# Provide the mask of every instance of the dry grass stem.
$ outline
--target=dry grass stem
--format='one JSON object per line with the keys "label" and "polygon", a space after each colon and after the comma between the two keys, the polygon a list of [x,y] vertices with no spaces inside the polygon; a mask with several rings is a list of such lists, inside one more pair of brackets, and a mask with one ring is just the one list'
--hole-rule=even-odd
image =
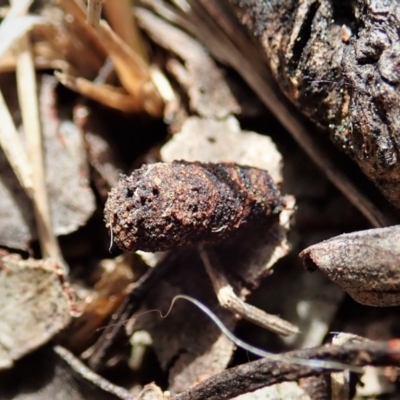
{"label": "dry grass stem", "polygon": [[148,64],[148,59],[141,35],[135,22],[135,19],[133,15],[132,4],[132,0],[120,0],[118,1],[106,1],[104,5],[104,11],[111,26],[117,35],[138,55]]}
{"label": "dry grass stem", "polygon": [[[55,5],[59,7],[46,9],[45,18],[53,22],[52,29],[44,30],[43,35],[46,41],[55,51],[59,52],[59,57],[66,60],[77,69],[77,74],[86,78],[94,76],[102,65],[107,56],[107,52],[92,28],[86,22],[86,17],[84,5],[77,1],[55,0]],[[81,57],[84,51],[85,57]],[[59,10],[62,10],[61,16]]]}
{"label": "dry grass stem", "polygon": [[116,71],[124,89],[132,96],[132,103],[135,111],[139,111],[144,110],[150,114],[156,116],[161,116],[163,108],[163,102],[152,81],[149,68],[140,56],[122,39],[111,29],[107,22],[101,20],[97,26],[91,26],[85,23],[86,18],[84,9],[78,0],[70,1],[62,0],[58,0],[58,4],[63,8],[66,13],[70,13],[85,30],[85,32],[90,32],[90,36],[96,38],[96,42],[100,44],[104,50],[112,60]]}
{"label": "dry grass stem", "polygon": [[44,20],[42,18],[34,16],[30,16],[11,18],[8,16],[11,14],[10,12],[0,25],[0,59],[4,57],[11,48],[13,46],[17,43],[19,39],[32,29],[35,26],[44,24]]}
{"label": "dry grass stem", "polygon": [[28,12],[29,7],[33,4],[33,0],[19,0],[17,1],[13,0],[10,2],[11,6],[8,13],[7,14],[7,18],[13,18],[23,16],[25,16]]}
{"label": "dry grass stem", "polygon": [[152,115],[161,115],[163,104],[161,98],[152,82],[149,69],[143,60],[115,33],[105,21],[101,21],[99,27],[95,30],[108,50],[109,54],[112,59],[121,82],[126,90],[132,95],[134,99],[141,103],[143,108]]}
{"label": "dry grass stem", "polygon": [[[0,127],[0,144],[17,178],[27,194],[31,197],[33,192],[32,174],[30,164],[25,150],[3,96],[0,91],[0,119],[2,123]],[[22,1],[13,1],[7,15],[0,26],[0,61],[4,57],[17,42],[20,38],[36,24],[44,21],[36,17],[24,16],[32,2],[31,0],[26,0]]]}
{"label": "dry grass stem", "polygon": [[162,70],[155,66],[151,66],[151,72],[152,80],[157,89],[165,104],[169,104],[170,102],[177,101],[177,97],[169,81],[165,75]]}
{"label": "dry grass stem", "polygon": [[105,84],[97,84],[83,78],[77,78],[67,74],[56,72],[55,75],[60,82],[70,89],[85,96],[97,101],[102,104],[115,109],[125,112],[133,112],[141,109],[140,104],[135,104],[134,99],[120,88]]}
{"label": "dry grass stem", "polygon": [[2,93],[0,91],[0,118],[1,122],[0,129],[0,144],[15,174],[21,185],[31,198],[33,191],[32,174],[30,164],[25,150],[10,113],[6,104]]}
{"label": "dry grass stem", "polygon": [[[91,26],[96,27],[98,26],[100,21],[103,4],[105,0],[88,0],[87,13],[87,23]],[[114,1],[113,1],[113,3],[119,3]]]}
{"label": "dry grass stem", "polygon": [[225,275],[222,267],[219,263],[216,255],[212,250],[200,248],[199,253],[208,274],[211,280],[218,299],[221,306],[239,315],[245,319],[264,328],[281,335],[286,336],[298,333],[299,329],[290,323],[274,315],[269,314],[260,309],[249,304],[240,299],[234,292]]}
{"label": "dry grass stem", "polygon": [[28,149],[29,159],[31,163],[33,186],[33,199],[36,223],[43,257],[49,257],[61,262],[62,258],[60,249],[52,227],[49,202],[46,186],[45,170],[43,148],[39,108],[38,104],[36,78],[34,62],[28,35],[24,36],[20,41],[17,62],[17,85],[24,129]]}
{"label": "dry grass stem", "polygon": [[142,7],[146,8],[150,8],[154,10],[156,14],[157,14],[165,20],[171,22],[172,24],[180,27],[187,32],[195,35],[195,27],[185,15],[186,14],[182,13],[170,4],[160,1],[145,0],[141,0],[137,2],[141,7],[136,7],[135,12]]}
{"label": "dry grass stem", "polygon": [[[67,71],[72,74],[76,71],[64,60],[60,59],[59,54],[52,49],[49,45],[42,42],[38,43],[32,44],[32,52],[34,56],[34,62],[36,70],[58,70]],[[14,72],[16,69],[16,59],[15,54],[11,53],[7,53],[0,61],[0,73],[9,72]]]}

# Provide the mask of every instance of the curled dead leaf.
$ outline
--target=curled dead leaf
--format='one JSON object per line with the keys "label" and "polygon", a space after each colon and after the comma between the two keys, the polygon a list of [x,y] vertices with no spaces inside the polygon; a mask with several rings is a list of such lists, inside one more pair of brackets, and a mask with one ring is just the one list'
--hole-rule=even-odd
{"label": "curled dead leaf", "polygon": [[301,252],[300,256],[306,268],[311,271],[318,268],[327,274],[329,278],[337,284],[357,301],[363,304],[374,306],[391,306],[400,305],[400,225],[390,227],[375,229],[341,235],[314,245]]}

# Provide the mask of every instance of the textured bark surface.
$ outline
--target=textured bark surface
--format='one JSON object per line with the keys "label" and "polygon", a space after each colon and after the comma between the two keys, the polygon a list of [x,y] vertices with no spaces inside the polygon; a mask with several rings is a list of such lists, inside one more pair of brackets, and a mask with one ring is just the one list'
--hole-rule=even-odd
{"label": "textured bark surface", "polygon": [[400,58],[400,5],[397,1],[377,0],[340,1],[326,0],[292,0],[265,2],[254,0],[229,0],[235,5],[241,20],[259,40],[271,70],[285,95],[307,116],[328,133],[335,144],[353,158],[364,172],[396,207],[400,209],[400,165],[398,161],[400,140],[399,134],[400,114],[399,66]]}

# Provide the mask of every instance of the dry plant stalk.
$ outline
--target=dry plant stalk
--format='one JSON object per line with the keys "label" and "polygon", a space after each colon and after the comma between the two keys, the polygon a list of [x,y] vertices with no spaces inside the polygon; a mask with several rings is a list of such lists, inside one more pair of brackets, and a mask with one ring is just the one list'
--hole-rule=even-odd
{"label": "dry plant stalk", "polygon": [[[172,400],[227,400],[239,395],[281,382],[297,380],[304,377],[313,376],[336,371],[336,368],[326,369],[302,366],[283,361],[272,360],[267,358],[240,365],[226,370],[173,397]],[[284,359],[294,358],[307,360],[316,359],[321,361],[326,360],[327,364],[337,362],[357,366],[373,365],[377,366],[390,365],[399,365],[400,343],[399,339],[387,342],[355,343],[347,343],[341,346],[328,345],[281,354]]]}
{"label": "dry plant stalk", "polygon": [[[12,168],[21,185],[31,198],[33,190],[32,174],[31,167],[26,153],[3,96],[0,91],[0,118],[2,122],[0,129],[0,144]],[[39,23],[40,19],[36,18],[24,17],[33,0],[26,0],[24,1],[17,1],[13,2],[9,11],[0,26],[0,60],[10,50],[13,45],[31,29],[34,25]]]}
{"label": "dry plant stalk", "polygon": [[[350,371],[346,370],[341,372],[331,373],[331,400],[348,400],[350,397]],[[335,335],[331,344],[340,346],[345,344],[349,342],[349,338],[345,335]]]}
{"label": "dry plant stalk", "polygon": [[[116,100],[121,99],[122,110],[132,112],[145,110],[150,114],[156,116],[160,116],[163,109],[163,102],[155,86],[152,81],[150,69],[144,60],[142,53],[138,53],[133,49],[103,20],[91,25],[86,24],[85,11],[83,5],[77,0],[72,1],[58,0],[59,6],[67,13],[71,14],[79,25],[92,36],[96,37],[96,42],[100,43],[108,56],[112,59],[116,71],[120,80],[130,99],[130,108],[128,109],[127,102],[127,98],[116,95],[116,91],[114,92],[113,101],[107,105],[115,107]],[[105,92],[103,96],[98,95],[99,90],[95,90],[89,82],[82,83],[84,78],[66,76],[69,74],[64,74],[59,77],[64,84],[74,90],[80,90],[82,87],[82,94],[90,96],[93,91],[93,97],[99,100],[107,101],[108,93],[111,93],[109,87],[102,87]],[[80,79],[78,84],[76,78]]]}
{"label": "dry plant stalk", "polygon": [[214,251],[210,249],[199,248],[199,253],[208,274],[211,280],[218,299],[221,306],[249,321],[262,327],[263,328],[284,336],[292,335],[298,333],[299,329],[290,323],[274,315],[269,314],[260,309],[245,302],[236,295],[225,274]]}
{"label": "dry plant stalk", "polygon": [[87,23],[94,28],[98,26],[100,21],[103,4],[105,0],[88,0],[87,13]]}
{"label": "dry plant stalk", "polygon": [[86,380],[92,383],[106,392],[111,394],[122,400],[135,400],[129,391],[106,380],[106,379],[94,372],[85,365],[81,360],[76,357],[69,351],[65,348],[61,346],[55,346],[53,349],[77,374]]}
{"label": "dry plant stalk", "polygon": [[138,55],[148,64],[148,58],[143,44],[143,40],[137,26],[133,15],[132,2],[131,0],[120,0],[118,1],[106,1],[104,4],[104,12],[111,26],[117,35]]}
{"label": "dry plant stalk", "polygon": [[53,230],[50,212],[49,201],[46,186],[43,146],[37,94],[36,76],[32,53],[29,38],[30,37],[26,36],[20,39],[17,60],[17,85],[24,129],[26,138],[33,179],[33,199],[35,215],[39,239],[41,246],[42,254],[44,258],[50,257],[62,263],[63,257]]}

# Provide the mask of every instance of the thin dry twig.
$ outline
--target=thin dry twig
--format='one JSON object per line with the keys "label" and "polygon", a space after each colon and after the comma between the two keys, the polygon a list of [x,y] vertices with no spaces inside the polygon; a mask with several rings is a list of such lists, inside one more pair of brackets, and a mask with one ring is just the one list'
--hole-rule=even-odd
{"label": "thin dry twig", "polygon": [[[291,381],[310,376],[333,372],[336,369],[306,367],[283,361],[277,361],[269,359],[262,359],[226,370],[204,381],[188,390],[173,397],[172,400],[221,400],[228,399],[274,384],[286,381]],[[308,360],[315,359],[330,361],[343,363],[353,366],[364,366],[368,365],[381,366],[391,365],[400,366],[400,340],[393,340],[388,342],[356,343],[348,343],[342,346],[326,345],[315,348],[293,351],[282,355],[285,359],[292,358]]]}
{"label": "thin dry twig", "polygon": [[[87,11],[87,22],[90,26],[94,27],[98,26],[100,21],[103,4],[105,0],[88,0]],[[116,3],[115,1],[112,3]]]}
{"label": "thin dry twig", "polygon": [[55,75],[59,82],[70,89],[82,95],[90,98],[102,104],[106,104],[108,107],[116,109],[123,112],[133,112],[138,109],[137,105],[132,101],[132,97],[122,89],[111,85],[96,83],[83,78],[73,76],[65,73],[55,72]]}
{"label": "thin dry twig", "polygon": [[82,362],[70,352],[62,346],[54,346],[54,352],[58,354],[71,368],[83,378],[88,381],[92,383],[103,390],[121,399],[126,400],[133,400],[133,395],[127,390],[119,386],[113,384],[91,370]]}
{"label": "thin dry twig", "polygon": [[286,336],[298,333],[299,329],[290,323],[274,315],[269,314],[260,309],[245,302],[236,295],[226,276],[215,252],[211,249],[200,248],[199,253],[208,274],[211,280],[220,304],[223,307],[251,322],[276,333]]}

